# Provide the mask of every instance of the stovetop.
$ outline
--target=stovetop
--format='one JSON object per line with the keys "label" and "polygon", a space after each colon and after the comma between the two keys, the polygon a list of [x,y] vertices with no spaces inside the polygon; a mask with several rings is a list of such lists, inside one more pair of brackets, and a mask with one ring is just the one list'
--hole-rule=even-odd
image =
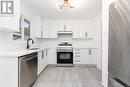
{"label": "stovetop", "polygon": [[73,52],[73,49],[72,44],[68,44],[68,42],[62,42],[62,44],[61,42],[57,48],[57,52]]}

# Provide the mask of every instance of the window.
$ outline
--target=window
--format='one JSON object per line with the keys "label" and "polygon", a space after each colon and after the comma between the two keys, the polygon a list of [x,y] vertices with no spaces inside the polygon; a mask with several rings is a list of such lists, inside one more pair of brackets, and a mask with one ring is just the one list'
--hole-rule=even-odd
{"label": "window", "polygon": [[21,15],[19,22],[19,30],[20,28],[19,32],[14,32],[13,35],[13,40],[27,40],[30,36],[30,22],[26,17],[22,16]]}

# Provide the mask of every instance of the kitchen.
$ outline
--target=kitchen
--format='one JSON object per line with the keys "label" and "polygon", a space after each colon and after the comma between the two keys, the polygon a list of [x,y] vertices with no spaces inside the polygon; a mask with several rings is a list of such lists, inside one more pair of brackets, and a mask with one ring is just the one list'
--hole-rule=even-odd
{"label": "kitchen", "polygon": [[[1,6],[4,5],[13,4],[14,8],[10,14],[11,11],[7,9],[6,10],[1,7],[0,22],[0,87],[43,87],[103,87],[113,87],[108,85],[108,71],[108,67],[111,63],[108,64],[108,38],[109,22],[108,24],[109,16],[109,8],[111,4],[117,2],[114,0],[87,0],[89,1],[81,0],[56,0],[52,1],[48,0],[49,1],[41,0],[34,1],[28,0],[17,0],[5,1],[1,0]],[[126,0],[123,2],[126,6]],[[115,87],[119,86],[114,86]]]}

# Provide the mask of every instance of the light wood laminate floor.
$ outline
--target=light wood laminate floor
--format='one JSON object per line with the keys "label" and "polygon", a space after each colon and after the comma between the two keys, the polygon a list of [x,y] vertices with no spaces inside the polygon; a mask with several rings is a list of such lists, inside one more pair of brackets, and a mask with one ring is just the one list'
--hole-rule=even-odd
{"label": "light wood laminate floor", "polygon": [[39,77],[36,82],[33,86],[34,87],[102,87],[101,84],[101,71],[99,70],[95,67],[47,67],[44,71]]}

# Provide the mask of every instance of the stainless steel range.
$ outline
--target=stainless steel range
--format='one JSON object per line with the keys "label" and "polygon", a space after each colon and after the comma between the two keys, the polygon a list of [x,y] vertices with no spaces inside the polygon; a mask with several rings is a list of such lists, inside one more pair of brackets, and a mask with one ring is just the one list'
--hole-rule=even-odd
{"label": "stainless steel range", "polygon": [[57,64],[73,64],[73,49],[72,44],[68,44],[67,42],[64,42],[60,44],[59,45],[57,49]]}

